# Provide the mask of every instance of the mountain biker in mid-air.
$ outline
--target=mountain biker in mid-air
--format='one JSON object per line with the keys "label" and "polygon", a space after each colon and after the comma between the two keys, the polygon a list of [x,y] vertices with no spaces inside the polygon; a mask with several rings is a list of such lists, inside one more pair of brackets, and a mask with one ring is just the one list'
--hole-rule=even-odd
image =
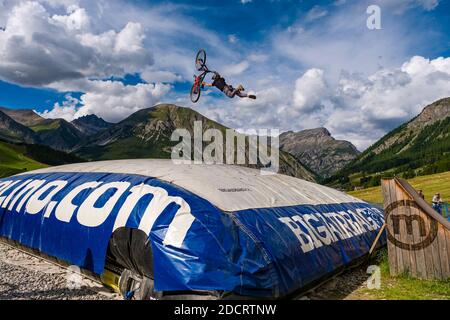
{"label": "mountain biker in mid-air", "polygon": [[[195,61],[196,70],[202,72],[198,75],[194,75],[194,82],[191,88],[190,93],[191,102],[196,103],[199,101],[202,91],[205,87],[215,87],[217,88],[230,98],[234,98],[236,96],[243,98],[247,97],[251,99],[256,99],[256,95],[250,95],[244,92],[245,90],[241,84],[237,88],[233,88],[233,86],[227,84],[224,78],[220,74],[209,69],[206,65],[206,51],[202,49],[197,53]],[[210,73],[214,75],[212,78],[213,82],[210,84],[204,82],[205,77]]]}
{"label": "mountain biker in mid-air", "polygon": [[213,82],[210,84],[204,82],[202,83],[202,87],[215,87],[217,88],[230,98],[235,98],[233,97],[237,96],[241,98],[245,98],[247,97],[251,99],[256,99],[256,95],[249,95],[243,92],[244,91],[245,91],[244,87],[241,85],[234,89],[232,85],[228,85],[225,80],[219,73],[215,72],[212,78]]}

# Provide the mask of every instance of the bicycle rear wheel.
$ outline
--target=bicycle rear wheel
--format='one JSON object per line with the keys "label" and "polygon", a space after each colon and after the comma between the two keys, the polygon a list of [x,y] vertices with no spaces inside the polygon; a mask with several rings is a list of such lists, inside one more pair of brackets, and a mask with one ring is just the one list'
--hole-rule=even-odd
{"label": "bicycle rear wheel", "polygon": [[195,62],[196,66],[196,68],[198,71],[202,71],[205,69],[206,65],[206,51],[202,49],[197,53],[197,54]]}
{"label": "bicycle rear wheel", "polygon": [[194,84],[191,89],[190,94],[191,101],[194,103],[198,102],[200,98],[201,94],[201,90],[200,86],[197,86]]}

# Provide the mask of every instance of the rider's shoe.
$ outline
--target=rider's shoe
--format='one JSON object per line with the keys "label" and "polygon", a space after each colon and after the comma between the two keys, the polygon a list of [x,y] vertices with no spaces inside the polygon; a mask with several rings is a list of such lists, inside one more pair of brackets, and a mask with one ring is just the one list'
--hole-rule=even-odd
{"label": "rider's shoe", "polygon": [[253,99],[255,100],[256,98],[256,96],[254,95],[248,95],[248,98]]}

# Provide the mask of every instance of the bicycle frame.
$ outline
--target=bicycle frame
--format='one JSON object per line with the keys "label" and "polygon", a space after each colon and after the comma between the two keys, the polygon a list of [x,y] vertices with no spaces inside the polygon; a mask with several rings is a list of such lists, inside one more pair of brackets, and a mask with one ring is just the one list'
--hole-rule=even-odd
{"label": "bicycle frame", "polygon": [[196,89],[200,87],[200,89],[203,82],[203,81],[207,74],[212,73],[217,73],[214,71],[212,71],[205,65],[204,64],[201,71],[203,72],[200,75],[196,76],[194,75],[195,80],[194,83],[194,88]]}

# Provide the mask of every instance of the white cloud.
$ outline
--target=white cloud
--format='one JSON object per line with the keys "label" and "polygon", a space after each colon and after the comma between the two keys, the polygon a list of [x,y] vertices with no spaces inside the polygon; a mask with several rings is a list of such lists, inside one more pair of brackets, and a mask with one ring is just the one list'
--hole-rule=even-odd
{"label": "white cloud", "polygon": [[406,11],[410,9],[420,7],[427,11],[431,11],[437,8],[442,0],[377,0],[377,4],[381,6],[382,10],[392,10],[396,14],[402,14]]}
{"label": "white cloud", "polygon": [[[133,2],[127,2],[119,0],[101,1],[98,5],[101,10],[95,5],[90,5],[89,10],[92,17],[97,17],[97,21],[102,29],[114,27],[114,30],[120,30],[127,21],[137,22],[141,25],[146,36],[144,43],[144,48],[150,48],[154,58],[154,70],[167,71],[177,74],[184,80],[191,81],[193,73],[193,62],[196,51],[200,48],[206,48],[211,66],[218,68],[229,61],[233,62],[242,60],[240,53],[230,47],[228,41],[214,31],[203,26],[198,20],[184,14],[186,6],[165,2],[161,4],[143,5],[136,6]],[[95,1],[86,1],[87,4]]]}
{"label": "white cloud", "polygon": [[382,136],[388,131],[414,117],[427,105],[439,99],[450,96],[450,58],[439,58],[432,60],[417,56],[407,61],[399,68],[383,69],[366,78],[356,74],[343,73],[338,85],[332,92],[333,110],[328,115],[324,115],[323,125],[330,129],[337,137],[351,139],[360,149],[364,149]]}
{"label": "white cloud", "polygon": [[319,19],[326,16],[328,13],[328,11],[317,5],[310,9],[306,15],[306,21],[311,22]]}
{"label": "white cloud", "polygon": [[245,71],[250,67],[250,65],[248,61],[243,61],[241,62],[236,64],[230,65],[224,67],[224,72],[225,72],[227,76],[233,76],[242,74]]}
{"label": "white cloud", "polygon": [[[63,118],[69,121],[86,114],[95,114],[113,122],[119,121],[139,109],[151,107],[170,91],[171,86],[159,83],[177,81],[180,77],[168,71],[157,70],[153,66],[153,56],[144,44],[145,38],[145,30],[139,22],[123,21],[123,26],[117,30],[100,28],[96,20],[91,19],[86,8],[81,8],[78,1],[46,1],[39,3],[35,1],[17,2],[10,10],[6,21],[6,30],[0,33],[0,78],[6,81],[26,85],[52,88],[62,92],[84,92],[78,100],[67,94],[65,102],[55,104],[51,110],[47,110],[41,114],[49,118]],[[123,76],[127,74],[144,71],[143,78],[149,84],[126,85],[118,81],[102,81],[97,79]],[[51,14],[49,7],[65,8],[66,14]]]}
{"label": "white cloud", "polygon": [[382,69],[368,76],[358,73],[342,72],[337,83],[329,83],[325,81],[326,71],[312,68],[300,75],[291,87],[275,82],[269,87],[256,91],[257,101],[245,99],[225,101],[220,107],[211,106],[208,115],[234,128],[276,127],[282,130],[299,130],[324,126],[337,138],[351,141],[362,151],[388,131],[409,120],[419,113],[425,106],[439,99],[450,96],[450,58],[427,59],[416,55],[396,68]]}
{"label": "white cloud", "polygon": [[293,105],[300,111],[308,112],[316,109],[321,108],[321,103],[326,97],[328,89],[324,78],[324,74],[323,70],[317,69],[310,69],[301,77],[296,81],[293,97]]}
{"label": "white cloud", "polygon": [[103,118],[108,121],[117,122],[137,111],[144,108],[148,108],[154,106],[163,96],[169,92],[171,86],[162,84],[140,84],[133,86],[124,84],[120,82],[104,81],[94,81],[90,90],[85,94],[81,96],[81,104],[83,105],[78,111],[75,117],[91,114],[95,114]]}
{"label": "white cloud", "polygon": [[78,88],[86,92],[77,100],[69,96],[62,105],[56,103],[52,110],[47,110],[40,114],[47,118],[57,118],[62,117],[69,121],[85,115],[94,114],[110,122],[117,122],[137,111],[141,109],[152,107],[160,101],[160,99],[170,91],[171,86],[163,84],[148,84],[126,85],[118,81],[106,81],[94,80],[65,84],[66,88],[75,89],[78,85]]}
{"label": "white cloud", "polygon": [[182,81],[183,79],[181,76],[169,71],[157,70],[155,70],[148,68],[141,73],[141,78],[147,82],[150,83],[172,83]]}
{"label": "white cloud", "polygon": [[8,17],[5,31],[0,31],[0,78],[6,81],[26,85],[44,86],[61,80],[88,77],[110,77],[111,75],[120,76],[138,71],[152,63],[152,54],[143,46],[144,34],[140,24],[129,22],[118,32],[110,30],[96,35],[89,30],[90,19],[84,9],[77,7],[69,7],[67,15],[51,15],[39,2],[23,2],[14,7]]}
{"label": "white cloud", "polygon": [[85,9],[84,8],[80,8],[76,6],[70,6],[67,10],[67,15],[53,15],[51,20],[61,23],[66,29],[70,31],[77,30],[85,30],[89,28],[90,24],[90,20]]}
{"label": "white cloud", "polygon": [[66,100],[61,103],[55,103],[52,110],[46,110],[42,113],[35,111],[43,117],[46,118],[50,118],[54,119],[61,118],[67,121],[72,121],[77,111],[77,107],[80,101],[70,95],[66,95]]}
{"label": "white cloud", "polygon": [[266,54],[257,53],[253,53],[248,56],[248,60],[252,62],[261,63],[266,62],[269,58],[270,57]]}

